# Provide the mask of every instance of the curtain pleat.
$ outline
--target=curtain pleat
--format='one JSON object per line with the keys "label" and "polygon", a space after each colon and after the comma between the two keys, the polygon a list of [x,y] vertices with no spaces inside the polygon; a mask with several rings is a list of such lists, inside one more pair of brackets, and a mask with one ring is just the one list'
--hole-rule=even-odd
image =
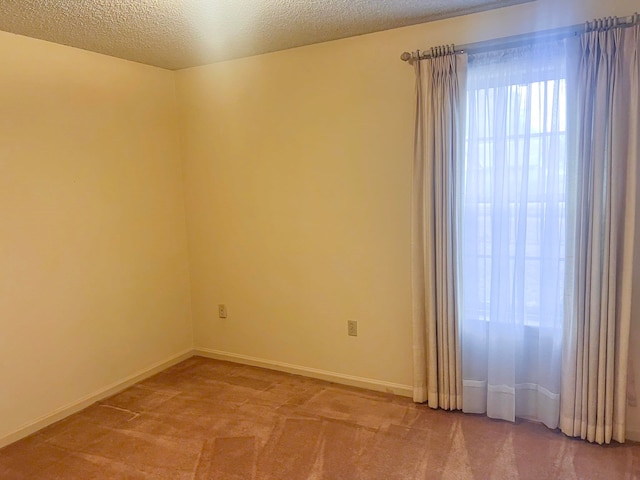
{"label": "curtain pleat", "polygon": [[625,440],[626,395],[629,346],[632,264],[637,194],[637,165],[640,154],[640,104],[639,27],[619,28],[599,22],[596,26],[601,28],[584,34],[581,39],[578,73],[575,79],[576,91],[575,164],[569,168],[576,172],[574,190],[577,208],[573,219],[575,223],[574,258],[568,271],[567,286],[573,292],[573,300],[566,304],[560,427],[565,434],[601,444]]}
{"label": "curtain pleat", "polygon": [[446,47],[433,52],[435,57],[416,62],[416,110],[412,205],[412,284],[413,304],[414,402],[428,402],[429,407],[453,410],[462,408],[461,360],[457,307],[458,292],[456,251],[457,247],[457,184],[461,168],[459,158],[463,154],[464,114],[463,110],[467,59],[465,54],[455,54]]}

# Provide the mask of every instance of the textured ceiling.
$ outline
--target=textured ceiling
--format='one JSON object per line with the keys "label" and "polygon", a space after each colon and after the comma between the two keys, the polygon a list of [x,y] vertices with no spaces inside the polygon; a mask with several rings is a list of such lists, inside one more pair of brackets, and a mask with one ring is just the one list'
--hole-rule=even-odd
{"label": "textured ceiling", "polygon": [[510,5],[531,0],[0,0],[0,30],[46,40],[169,69],[178,69],[235,58],[253,55],[414,24],[451,16]]}

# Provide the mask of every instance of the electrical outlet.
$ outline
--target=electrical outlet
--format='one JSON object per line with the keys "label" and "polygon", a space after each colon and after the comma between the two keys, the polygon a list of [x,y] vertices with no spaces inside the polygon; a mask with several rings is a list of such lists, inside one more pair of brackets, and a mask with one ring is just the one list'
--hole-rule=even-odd
{"label": "electrical outlet", "polygon": [[227,309],[225,305],[223,304],[219,304],[218,307],[218,312],[219,318],[227,318]]}
{"label": "electrical outlet", "polygon": [[357,321],[353,320],[348,320],[348,335],[351,336],[357,336]]}

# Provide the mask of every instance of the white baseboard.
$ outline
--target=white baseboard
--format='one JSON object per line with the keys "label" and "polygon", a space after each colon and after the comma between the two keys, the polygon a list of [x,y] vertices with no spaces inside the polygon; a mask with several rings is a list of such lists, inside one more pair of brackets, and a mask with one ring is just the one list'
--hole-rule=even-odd
{"label": "white baseboard", "polygon": [[194,352],[191,348],[158,363],[157,363],[143,370],[137,372],[96,392],[88,395],[72,403],[57,409],[21,427],[17,430],[0,438],[0,448],[10,444],[28,436],[43,428],[67,417],[82,410],[96,402],[113,395],[131,386],[172,366],[193,356]]}
{"label": "white baseboard", "polygon": [[345,385],[363,388],[371,390],[395,394],[407,397],[412,397],[412,388],[411,386],[338,373],[281,362],[244,355],[209,349],[200,347],[196,347],[194,351],[195,355],[270,369],[314,378]]}
{"label": "white baseboard", "polygon": [[[270,360],[200,347],[201,348],[189,349],[131,375],[96,392],[41,417],[11,433],[0,438],[0,448],[22,439],[43,428],[82,410],[96,402],[113,395],[176,364],[194,356],[199,356],[259,367],[315,378],[345,385],[352,386],[409,397],[412,397],[412,386],[365,378]],[[626,429],[626,438],[631,441],[640,442],[640,430],[632,430]]]}
{"label": "white baseboard", "polygon": [[626,439],[632,441],[636,442],[640,442],[640,430],[632,430],[626,429]]}

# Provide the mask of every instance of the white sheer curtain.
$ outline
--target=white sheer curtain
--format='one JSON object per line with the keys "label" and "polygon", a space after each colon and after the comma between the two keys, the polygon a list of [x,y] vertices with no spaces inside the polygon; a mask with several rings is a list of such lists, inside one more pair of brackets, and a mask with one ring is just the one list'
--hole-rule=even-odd
{"label": "white sheer curtain", "polygon": [[625,440],[625,420],[630,321],[631,287],[635,219],[636,215],[638,162],[640,155],[640,27],[616,28],[616,19],[608,19],[589,25],[592,30],[581,37],[580,61],[575,83],[577,96],[576,133],[575,193],[577,198],[575,238],[569,239],[575,253],[568,276],[569,286],[574,293],[572,302],[567,303],[567,323],[564,351],[561,428],[564,433],[600,443]]}
{"label": "white sheer curtain", "polygon": [[431,408],[460,409],[462,405],[462,392],[457,297],[458,263],[456,259],[457,239],[457,178],[461,171],[459,163],[463,148],[464,116],[464,87],[466,75],[466,54],[454,54],[451,47],[440,47],[431,50],[432,58],[417,61],[415,65],[417,94],[412,202],[412,286],[413,310],[414,401],[427,402]]}
{"label": "white sheer curtain", "polygon": [[467,85],[467,136],[461,211],[462,224],[460,249],[462,293],[461,313],[463,412],[486,413],[490,417],[513,421],[517,417],[535,419],[554,429],[559,422],[565,266],[566,212],[566,59],[564,42],[470,55]]}

